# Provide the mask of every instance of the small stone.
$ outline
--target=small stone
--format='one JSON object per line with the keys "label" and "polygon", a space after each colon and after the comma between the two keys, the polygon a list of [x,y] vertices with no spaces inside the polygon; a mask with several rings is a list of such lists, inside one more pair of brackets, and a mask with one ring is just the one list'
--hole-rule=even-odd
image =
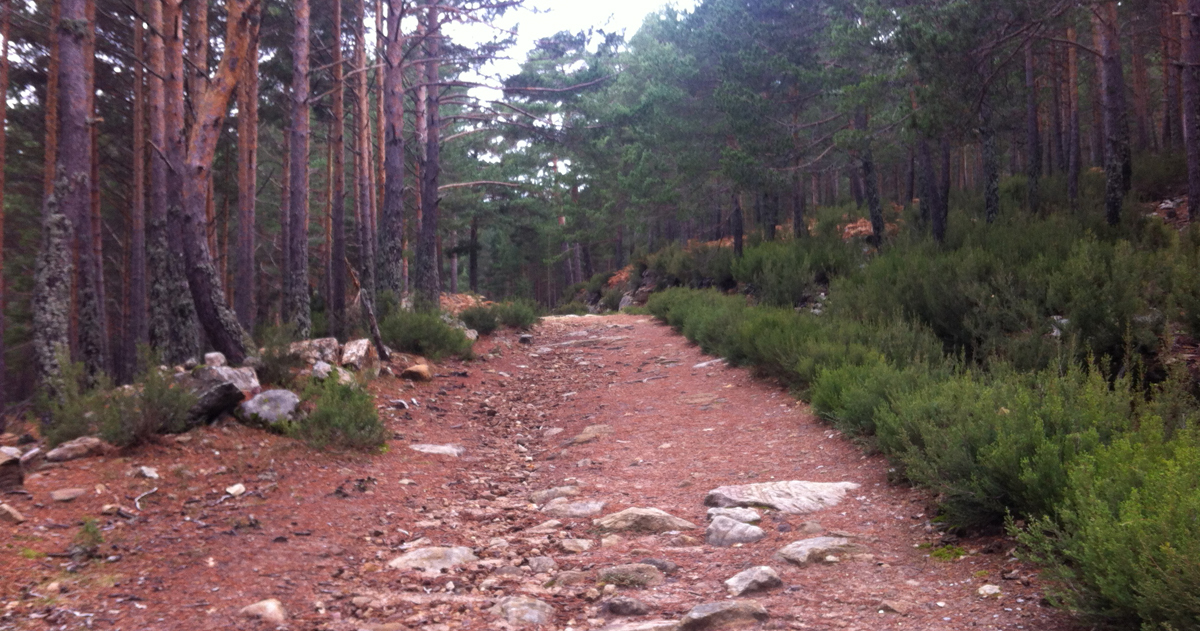
{"label": "small stone", "polygon": [[580,585],[592,582],[593,578],[592,573],[573,570],[561,571],[554,577],[553,581],[555,585],[564,586]]}
{"label": "small stone", "polygon": [[46,454],[46,460],[53,462],[61,462],[108,453],[114,449],[99,438],[91,436],[84,436],[61,444]]}
{"label": "small stone", "polygon": [[912,609],[913,605],[907,601],[897,600],[882,600],[879,605],[879,610],[889,613],[895,613],[906,617]]}
{"label": "small stone", "polygon": [[432,371],[428,365],[424,364],[416,364],[405,368],[400,375],[402,379],[424,382],[431,381],[433,377]]}
{"label": "small stone", "polygon": [[570,502],[567,498],[561,497],[553,499],[540,510],[544,513],[559,518],[585,518],[600,514],[607,502],[602,501]]}
{"label": "small stone", "polygon": [[682,530],[688,530],[696,528],[695,524],[673,516],[657,508],[629,508],[593,521],[594,525],[601,530],[611,532],[632,531],[650,533],[658,533]]}
{"label": "small stone", "polygon": [[14,524],[19,524],[26,521],[25,517],[16,509],[6,504],[0,504],[0,522],[4,522]]}
{"label": "small stone", "polygon": [[591,540],[583,539],[562,539],[558,544],[560,549],[567,553],[578,554],[586,552],[592,548],[594,544]]}
{"label": "small stone", "polygon": [[707,512],[707,518],[711,521],[719,516],[728,518],[743,523],[754,524],[761,521],[761,516],[758,511],[749,508],[737,507],[726,508],[716,507],[714,508],[709,508]]}
{"label": "small stone", "polygon": [[794,542],[779,550],[776,556],[793,563],[803,566],[824,559],[834,553],[846,552],[852,548],[851,543],[848,539],[840,537],[815,537]]}
{"label": "small stone", "polygon": [[368,339],[364,338],[347,342],[342,348],[341,365],[357,372],[366,374],[372,378],[378,376],[380,368],[380,361],[378,352],[373,343]]}
{"label": "small stone", "polygon": [[604,569],[599,572],[599,581],[625,587],[646,587],[661,584],[664,579],[663,573],[657,568],[648,564],[625,564]]}
{"label": "small stone", "polygon": [[731,600],[698,605],[689,611],[680,621],[679,631],[707,631],[712,629],[750,626],[767,620],[769,616],[767,610],[759,603],[749,600]]}
{"label": "small stone", "polygon": [[578,487],[574,486],[562,486],[535,492],[530,495],[530,500],[535,504],[542,505],[558,498],[568,497],[577,495],[579,491]]}
{"label": "small stone", "polygon": [[700,540],[692,536],[684,534],[674,536],[668,541],[668,545],[672,547],[691,547],[700,545]]}
{"label": "small stone", "polygon": [[990,584],[985,584],[977,590],[978,595],[984,598],[997,598],[1001,596],[1002,592],[1001,588],[999,586]]}
{"label": "small stone", "polygon": [[622,538],[616,534],[612,535],[605,536],[601,538],[601,547],[613,547],[618,545],[622,542]]}
{"label": "small stone", "polygon": [[519,344],[532,345],[533,341],[533,336],[530,334],[521,334],[518,339]]}
{"label": "small stone", "polygon": [[741,543],[752,543],[765,538],[766,534],[761,528],[723,516],[716,516],[706,530],[706,539],[708,544],[720,547],[728,547]]}
{"label": "small stone", "polygon": [[678,570],[679,568],[678,564],[668,560],[652,558],[645,558],[637,562],[639,563],[651,565],[657,568],[665,574],[672,574]]}
{"label": "small stone", "polygon": [[160,478],[159,474],[155,468],[146,466],[142,466],[138,468],[138,475],[143,478],[156,480]]}
{"label": "small stone", "polygon": [[243,617],[258,619],[273,624],[281,624],[285,622],[287,618],[287,613],[279,600],[275,599],[267,599],[245,607],[240,612]]}
{"label": "small stone", "polygon": [[534,535],[545,534],[550,534],[556,531],[562,527],[562,522],[552,519],[535,526],[522,531],[526,534]]}
{"label": "small stone", "polygon": [[650,605],[638,599],[626,596],[617,596],[603,603],[603,609],[612,615],[621,616],[636,616],[647,615],[651,610]]}
{"label": "small stone", "polygon": [[511,625],[518,626],[546,625],[550,623],[554,614],[554,608],[545,602],[532,598],[519,596],[505,598],[498,602],[493,611]]}
{"label": "small stone", "polygon": [[724,582],[732,596],[740,596],[753,592],[779,587],[782,585],[782,580],[774,569],[768,566],[757,566],[741,572]]}
{"label": "small stone", "polygon": [[415,445],[409,445],[409,449],[422,453],[437,455],[444,455],[458,458],[466,451],[464,447],[456,445],[413,444]]}
{"label": "small stone", "polygon": [[653,621],[622,622],[611,624],[602,628],[598,631],[677,631],[679,627],[679,623],[672,620],[651,620]]}
{"label": "small stone", "polygon": [[221,352],[212,352],[204,355],[204,362],[207,367],[222,367],[227,365],[226,357]]}
{"label": "small stone", "polygon": [[431,575],[436,575],[450,568],[479,560],[468,547],[430,547],[413,550],[389,562],[387,566],[397,569],[417,569],[422,570]]}
{"label": "small stone", "polygon": [[527,564],[534,573],[548,573],[557,569],[558,565],[553,558],[546,556],[531,557],[527,560]]}
{"label": "small stone", "polygon": [[226,488],[225,491],[228,495],[235,497],[239,497],[246,492],[246,488],[242,483],[237,483]]}
{"label": "small stone", "polygon": [[602,424],[587,426],[582,432],[566,443],[569,445],[579,445],[588,443],[613,433],[613,426]]}
{"label": "small stone", "polygon": [[82,488],[68,488],[52,491],[50,494],[52,500],[58,502],[70,502],[86,494],[86,490]]}
{"label": "small stone", "polygon": [[312,365],[311,373],[313,378],[323,381],[329,378],[335,369],[332,365],[324,361],[317,361]]}

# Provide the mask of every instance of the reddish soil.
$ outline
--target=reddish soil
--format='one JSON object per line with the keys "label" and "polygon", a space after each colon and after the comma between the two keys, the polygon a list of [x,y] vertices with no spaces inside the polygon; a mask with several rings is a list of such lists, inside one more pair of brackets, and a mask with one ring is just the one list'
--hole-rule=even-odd
{"label": "reddish soil", "polygon": [[[593,570],[652,557],[679,565],[659,587],[619,590],[653,606],[652,619],[678,619],[696,604],[727,599],[723,580],[753,565],[772,565],[783,578],[784,587],[750,596],[770,610],[769,629],[1075,629],[1070,616],[1041,605],[1043,587],[1033,570],[1012,558],[1005,538],[960,541],[967,555],[954,562],[928,556],[939,535],[929,526],[926,493],[889,483],[886,459],[864,454],[777,387],[721,363],[694,367],[712,359],[662,325],[634,316],[549,319],[535,330],[533,345],[521,345],[513,333],[499,333],[476,344],[481,361],[444,364],[433,383],[415,385],[385,376],[371,385],[393,437],[383,455],[362,456],[315,452],[299,443],[227,422],[115,458],[88,458],[48,468],[27,479],[28,494],[3,497],[29,519],[22,526],[0,525],[0,604],[7,603],[0,629],[268,629],[276,626],[240,617],[240,608],[265,598],[279,598],[290,614],[287,629],[506,629],[490,609],[503,596],[523,593],[555,607],[552,629],[592,629],[615,621],[595,598],[595,583],[546,587],[555,573],[535,575],[522,560],[539,555],[553,556],[561,570]],[[762,522],[767,538],[735,549],[704,546],[705,493],[718,486],[771,480],[852,481],[863,485],[836,507],[804,516],[769,514]],[[656,507],[699,525],[682,535],[627,536],[602,547],[589,519],[569,519],[546,535],[520,532],[549,519],[529,503],[529,492],[566,484],[582,485],[580,499],[606,500],[605,514],[629,507]],[[803,522],[818,522],[822,532],[851,536],[866,553],[803,568],[772,558],[777,549],[800,538]],[[434,578],[386,567],[411,542],[424,537],[433,545],[472,546],[480,560]],[[53,555],[69,549],[85,518],[96,518],[104,538],[100,559],[79,563]],[[466,449],[460,458],[419,453],[408,448],[415,443],[458,444]],[[562,446],[588,425],[609,424],[614,432],[584,445]],[[591,539],[596,546],[582,554],[565,554],[556,543],[565,538]],[[87,494],[67,504],[50,501],[49,492],[66,487],[86,487]],[[134,519],[101,515],[102,506],[116,502],[130,510]],[[1004,595],[986,601],[976,593],[983,584],[999,585]],[[133,475],[139,465],[155,466],[162,479],[150,480]],[[908,614],[881,613],[883,600],[899,602]],[[239,498],[227,498],[224,489],[239,482],[249,490]],[[402,397],[420,403],[406,412],[391,402]],[[133,499],[156,487],[136,511]]]}

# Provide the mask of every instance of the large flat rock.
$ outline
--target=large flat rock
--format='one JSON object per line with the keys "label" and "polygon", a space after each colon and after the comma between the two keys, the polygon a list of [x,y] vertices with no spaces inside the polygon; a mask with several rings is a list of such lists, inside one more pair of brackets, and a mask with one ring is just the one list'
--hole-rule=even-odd
{"label": "large flat rock", "polygon": [[479,560],[468,547],[430,547],[414,550],[392,560],[388,563],[389,567],[397,569],[415,569],[422,570],[429,574],[436,575],[444,570]]}
{"label": "large flat rock", "polygon": [[859,484],[851,482],[840,482],[832,483],[797,481],[781,481],[720,487],[709,492],[704,501],[705,505],[719,507],[767,507],[787,513],[796,514],[806,514],[837,505],[848,491],[859,488]]}
{"label": "large flat rock", "polygon": [[802,566],[825,559],[825,557],[842,553],[852,550],[853,546],[849,539],[842,537],[815,537],[794,542],[781,549],[776,553],[778,557],[798,565]]}
{"label": "large flat rock", "polygon": [[696,525],[688,521],[673,516],[657,508],[629,508],[593,521],[594,525],[602,531],[617,532],[628,531],[654,533],[695,529]]}

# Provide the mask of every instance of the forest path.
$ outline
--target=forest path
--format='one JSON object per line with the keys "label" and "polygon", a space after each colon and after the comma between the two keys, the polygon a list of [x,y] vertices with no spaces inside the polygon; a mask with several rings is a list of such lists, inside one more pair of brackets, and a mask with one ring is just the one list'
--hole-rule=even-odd
{"label": "forest path", "polygon": [[[645,623],[628,629],[666,629],[698,605],[729,600],[726,578],[763,564],[776,569],[783,586],[745,595],[767,609],[763,629],[1072,629],[1070,617],[1040,604],[1042,586],[1030,569],[1011,558],[1007,539],[961,541],[967,555],[954,562],[928,556],[939,535],[928,527],[928,494],[887,482],[889,464],[880,456],[868,456],[778,387],[714,359],[648,316],[546,318],[525,345],[512,332],[499,332],[475,344],[482,361],[444,364],[433,382],[415,385],[385,377],[371,385],[392,437],[385,455],[349,459],[316,453],[290,441],[233,425],[208,428],[183,445],[160,446],[119,466],[156,465],[165,474],[138,524],[104,531],[120,560],[70,575],[55,574],[59,559],[27,561],[5,550],[0,570],[20,573],[0,596],[12,599],[18,583],[43,590],[48,580],[70,581],[71,590],[41,609],[18,607],[76,625],[72,612],[91,613],[92,628],[161,629],[276,628],[238,615],[241,607],[266,598],[277,598],[288,611],[288,629],[508,629],[500,611],[547,619],[544,629],[598,629],[609,625]],[[763,539],[730,548],[705,544],[706,493],[720,486],[790,480],[857,483],[839,504],[800,516],[764,510]],[[695,529],[655,534],[598,532],[592,519],[630,508],[656,508],[697,525]],[[26,484],[34,495],[84,480],[106,479],[116,495],[132,497],[151,481],[107,473],[106,465],[68,464]],[[796,566],[774,555],[791,542],[823,535],[849,538],[856,548],[828,562]],[[477,556],[440,574],[390,568],[388,563],[416,550],[462,546]],[[603,590],[596,577],[610,568],[649,559],[668,572],[624,568],[652,585]],[[541,510],[549,500],[531,501],[531,493],[575,486],[559,510],[593,512],[604,501],[598,514],[575,518]],[[44,529],[15,548],[49,549],[71,535]],[[10,614],[0,628],[43,628],[44,621]],[[459,456],[418,452],[413,445],[461,446]],[[234,481],[251,489],[239,500],[217,501]],[[1001,587],[1000,598],[982,598],[977,592],[985,583]],[[78,509],[104,502],[88,495]],[[577,438],[596,425],[592,441]],[[44,511],[68,511],[49,502]]]}

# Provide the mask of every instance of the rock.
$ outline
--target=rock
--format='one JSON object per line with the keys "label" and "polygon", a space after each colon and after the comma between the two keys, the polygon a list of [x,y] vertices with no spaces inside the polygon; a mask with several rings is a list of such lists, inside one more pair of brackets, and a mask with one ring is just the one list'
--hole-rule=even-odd
{"label": "rock", "polygon": [[558,568],[558,565],[553,558],[546,556],[531,557],[527,561],[528,565],[534,573],[547,573],[552,572]]}
{"label": "rock", "polygon": [[1001,596],[1002,592],[1001,588],[998,586],[990,584],[985,584],[976,591],[978,595],[984,598],[997,598]]}
{"label": "rock", "polygon": [[599,580],[604,583],[625,587],[646,587],[661,584],[664,579],[663,573],[657,568],[648,564],[635,563],[620,565],[604,569],[599,572]]}
{"label": "rock", "polygon": [[602,608],[610,614],[618,616],[636,616],[647,615],[651,610],[651,606],[640,600],[626,596],[617,596],[603,603]]}
{"label": "rock", "polygon": [[533,341],[533,336],[530,334],[521,334],[518,339],[519,344],[532,345]]}
{"label": "rock", "polygon": [[706,529],[706,540],[709,545],[724,547],[728,547],[741,543],[752,543],[762,539],[767,535],[761,528],[723,516],[716,516]]}
{"label": "rock", "polygon": [[137,471],[139,476],[146,479],[153,479],[155,480],[160,478],[159,474],[155,468],[146,466],[140,466]]}
{"label": "rock", "polygon": [[387,566],[396,569],[417,569],[425,571],[428,575],[436,575],[453,567],[479,560],[468,547],[429,547],[411,551],[390,561]]}
{"label": "rock", "polygon": [[204,362],[207,367],[223,367],[227,365],[226,357],[221,352],[212,352],[204,355]]}
{"label": "rock", "polygon": [[378,376],[380,369],[379,354],[369,339],[358,339],[346,343],[342,349],[341,360],[341,365],[360,373],[364,373],[373,378]]}
{"label": "rock", "polygon": [[768,566],[757,566],[741,572],[724,582],[732,596],[740,596],[753,592],[782,586],[782,580],[774,569]]}
{"label": "rock", "polygon": [[580,585],[589,583],[593,581],[593,575],[587,572],[572,570],[568,570],[558,573],[555,577],[553,581],[555,585],[564,586]]}
{"label": "rock", "polygon": [[718,507],[716,508],[709,508],[707,512],[707,517],[710,521],[719,515],[740,522],[751,524],[761,521],[761,516],[758,511],[748,508],[737,507],[723,508]]}
{"label": "rock", "polygon": [[27,473],[37,470],[46,461],[46,454],[41,448],[35,447],[21,456],[20,460],[21,468]]}
{"label": "rock", "polygon": [[512,625],[519,626],[545,625],[551,623],[555,610],[549,604],[536,599],[520,596],[516,596],[501,599],[492,611]]}
{"label": "rock", "polygon": [[630,531],[653,533],[695,529],[696,525],[690,522],[673,516],[657,508],[629,508],[622,511],[605,516],[593,522],[596,527],[603,531],[615,532]]}
{"label": "rock", "polygon": [[324,361],[319,360],[314,363],[311,370],[311,374],[313,378],[323,381],[329,378],[335,369],[332,365]]}
{"label": "rock", "polygon": [[746,600],[732,600],[698,605],[688,612],[681,620],[679,626],[679,631],[707,631],[711,629],[748,627],[767,620],[769,616],[767,610],[760,604],[754,601]]}
{"label": "rock", "polygon": [[620,536],[615,534],[613,535],[608,535],[601,538],[601,547],[613,547],[619,545],[623,540]]}
{"label": "rock", "polygon": [[618,311],[623,311],[634,304],[632,294],[628,293],[625,293],[620,300],[619,304]]}
{"label": "rock", "polygon": [[838,554],[849,551],[852,547],[850,540],[846,538],[825,536],[806,539],[794,542],[781,549],[776,553],[778,557],[801,566],[824,559],[828,556]]}
{"label": "rock", "polygon": [[846,482],[829,483],[794,481],[781,481],[732,486],[723,486],[709,492],[704,500],[705,506],[724,507],[753,506],[765,506],[787,513],[800,514],[809,513],[838,504],[843,498],[847,491],[859,488],[858,483]]}
{"label": "rock", "polygon": [[592,548],[594,544],[591,540],[583,539],[564,539],[559,541],[559,548],[568,553],[579,554],[586,552]]}
{"label": "rock", "polygon": [[62,462],[109,453],[115,449],[97,437],[89,436],[84,436],[59,445],[46,454],[46,460],[53,462]]}
{"label": "rock", "polygon": [[52,500],[58,502],[70,502],[86,494],[86,489],[80,488],[67,488],[53,491],[49,494]]}
{"label": "rock", "polygon": [[7,455],[19,459],[22,455],[22,450],[16,447],[8,446],[0,446],[0,457]]}
{"label": "rock", "polygon": [[427,382],[432,380],[433,376],[431,368],[426,364],[415,364],[404,369],[400,376],[403,379],[421,382]]}
{"label": "rock", "polygon": [[463,332],[464,336],[469,340],[473,342],[477,341],[479,337],[479,332],[474,329],[465,329]]}
{"label": "rock", "polygon": [[245,607],[240,610],[240,614],[244,617],[262,620],[262,621],[274,624],[281,624],[285,622],[287,618],[287,613],[279,600],[275,599],[267,599]]}
{"label": "rock", "polygon": [[24,471],[21,465],[21,460],[19,456],[15,456],[6,452],[0,453],[0,493],[21,488],[24,483]]}
{"label": "rock", "polygon": [[652,558],[646,558],[637,562],[639,563],[651,565],[657,568],[665,574],[672,574],[678,570],[679,566],[675,563],[668,560],[664,560]]}
{"label": "rock", "polygon": [[204,366],[193,371],[192,375],[204,383],[213,384],[228,382],[234,384],[243,394],[247,398],[253,397],[263,390],[254,369],[249,367],[233,368],[225,366],[214,367]]}
{"label": "rock", "polygon": [[239,497],[246,492],[246,488],[242,483],[237,483],[230,486],[225,489],[225,493],[235,497]]}
{"label": "rock", "polygon": [[523,531],[526,534],[534,535],[545,534],[549,534],[555,532],[564,525],[558,520],[551,519],[536,526],[528,528]]}
{"label": "rock", "polygon": [[573,496],[578,494],[578,487],[572,486],[562,486],[535,492],[530,495],[530,499],[534,504],[542,505],[557,498],[568,497]]}
{"label": "rock", "polygon": [[341,359],[340,344],[336,338],[321,338],[292,343],[289,349],[292,354],[296,355],[309,364],[314,364],[318,361],[323,361],[332,365],[338,365]]}
{"label": "rock", "polygon": [[654,620],[652,621],[647,621],[616,623],[603,627],[598,631],[677,631],[679,627],[679,622],[668,620]]}
{"label": "rock", "polygon": [[282,433],[298,420],[301,400],[298,395],[287,390],[276,389],[263,392],[238,406],[235,415],[237,419],[246,425],[268,429]]}
{"label": "rock", "polygon": [[913,605],[907,601],[895,600],[882,600],[878,606],[879,611],[898,614],[906,617],[912,609]]}
{"label": "rock", "polygon": [[445,455],[457,458],[466,452],[464,447],[456,445],[413,444],[415,445],[409,445],[409,449],[422,453],[438,455]]}
{"label": "rock", "polygon": [[602,501],[569,502],[568,498],[560,497],[550,501],[540,511],[556,518],[585,518],[600,514],[607,502]]}
{"label": "rock", "polygon": [[580,445],[594,441],[601,437],[612,434],[614,430],[610,425],[599,424],[586,427],[582,432],[566,443],[569,445]]}
{"label": "rock", "polygon": [[175,377],[176,382],[189,390],[197,397],[197,401],[189,411],[185,427],[190,428],[209,422],[223,414],[231,411],[243,400],[259,393],[261,388],[253,368],[206,367],[198,368],[191,372],[179,373]]}
{"label": "rock", "polygon": [[23,523],[26,519],[21,513],[14,508],[6,504],[0,504],[0,522],[4,522],[14,524],[18,524]]}

